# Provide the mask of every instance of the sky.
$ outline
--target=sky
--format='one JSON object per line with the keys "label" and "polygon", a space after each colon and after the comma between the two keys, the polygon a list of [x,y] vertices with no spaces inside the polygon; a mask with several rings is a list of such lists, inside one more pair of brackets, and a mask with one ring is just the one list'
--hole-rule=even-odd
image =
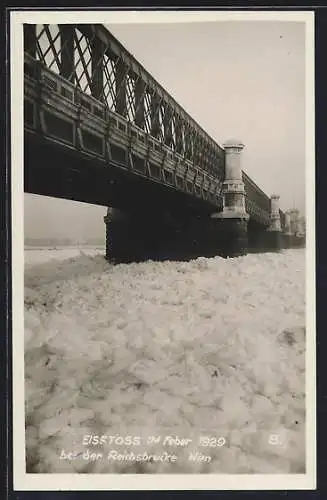
{"label": "sky", "polygon": [[[282,210],[297,207],[304,214],[305,206],[305,27],[303,22],[259,21],[234,21],[230,22],[155,24],[115,24],[106,26],[112,33],[199,124],[221,145],[230,138],[240,139],[245,145],[242,155],[242,167],[267,195],[278,193]],[[70,237],[81,240],[103,236],[105,208],[63,200],[24,194],[25,237]],[[61,224],[64,217],[65,225]]]}

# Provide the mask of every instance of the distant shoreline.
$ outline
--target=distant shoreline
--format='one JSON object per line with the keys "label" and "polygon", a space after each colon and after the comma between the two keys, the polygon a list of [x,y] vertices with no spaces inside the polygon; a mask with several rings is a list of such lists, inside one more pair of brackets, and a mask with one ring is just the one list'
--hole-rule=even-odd
{"label": "distant shoreline", "polygon": [[105,247],[105,245],[97,244],[85,244],[67,245],[63,245],[57,244],[59,245],[34,245],[36,246],[30,245],[24,245],[24,251],[39,250],[56,250],[75,249],[98,249],[103,250]]}

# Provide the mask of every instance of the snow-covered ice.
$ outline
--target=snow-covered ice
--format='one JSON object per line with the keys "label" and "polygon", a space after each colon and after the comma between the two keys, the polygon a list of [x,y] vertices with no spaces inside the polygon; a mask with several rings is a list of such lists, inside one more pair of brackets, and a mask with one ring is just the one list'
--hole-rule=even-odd
{"label": "snow-covered ice", "polygon": [[[188,262],[153,262],[113,265],[105,261],[102,251],[77,251],[69,256],[59,251],[47,251],[47,257],[25,252],[25,392],[27,472],[162,473],[305,473],[305,250],[297,249],[279,253],[253,254],[235,259],[201,258]],[[149,454],[176,453],[177,462],[110,460],[106,457],[111,449],[123,454]],[[165,435],[193,439],[187,446],[162,446]],[[108,436],[139,437],[141,444],[121,444]],[[104,445],[85,444],[85,436],[106,436]],[[210,457],[210,461],[188,460],[194,451]],[[161,443],[147,444],[148,436],[162,436]],[[82,455],[87,452],[99,452],[98,459],[90,460]],[[211,437],[207,444],[201,437]]]}

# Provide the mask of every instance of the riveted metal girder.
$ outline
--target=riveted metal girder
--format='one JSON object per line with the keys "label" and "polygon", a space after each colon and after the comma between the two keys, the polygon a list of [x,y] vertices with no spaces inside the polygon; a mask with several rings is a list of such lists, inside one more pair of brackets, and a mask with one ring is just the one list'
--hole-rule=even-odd
{"label": "riveted metal girder", "polygon": [[[170,163],[174,163],[176,169],[183,171],[178,178],[178,185],[189,186],[193,182],[193,190],[202,193],[204,197],[216,190],[213,179],[217,179],[217,185],[221,186],[225,175],[225,152],[165,90],[104,26],[98,25],[70,24],[72,25],[24,25],[24,50],[32,58],[73,85],[80,92],[75,99],[81,103],[84,94],[99,101],[98,107],[93,103],[90,109],[99,109],[100,114],[116,113],[129,124],[135,127],[149,138],[149,145],[153,139],[156,151],[160,145]],[[243,178],[248,201],[247,206],[259,219],[266,220],[270,212],[270,199],[244,174]],[[191,167],[196,173],[192,182],[187,176]],[[144,160],[148,166],[144,169],[149,172],[151,168],[148,160]],[[134,148],[142,149],[142,144],[136,145],[134,140]],[[121,129],[126,128],[122,121]]]}

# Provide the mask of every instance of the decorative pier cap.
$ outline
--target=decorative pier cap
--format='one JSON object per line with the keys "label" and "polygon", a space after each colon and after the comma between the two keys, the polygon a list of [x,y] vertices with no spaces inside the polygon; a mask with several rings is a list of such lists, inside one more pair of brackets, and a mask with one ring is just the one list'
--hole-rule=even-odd
{"label": "decorative pier cap", "polygon": [[233,138],[228,140],[227,140],[223,143],[223,147],[224,149],[229,148],[234,148],[238,149],[238,148],[242,150],[245,147],[243,142],[242,141],[238,139]]}
{"label": "decorative pier cap", "polygon": [[223,144],[225,152],[225,177],[223,185],[223,212],[212,214],[212,218],[231,218],[247,220],[249,217],[245,209],[245,193],[244,184],[242,178],[241,157],[241,153],[244,148],[244,144],[239,139],[230,139]]}

